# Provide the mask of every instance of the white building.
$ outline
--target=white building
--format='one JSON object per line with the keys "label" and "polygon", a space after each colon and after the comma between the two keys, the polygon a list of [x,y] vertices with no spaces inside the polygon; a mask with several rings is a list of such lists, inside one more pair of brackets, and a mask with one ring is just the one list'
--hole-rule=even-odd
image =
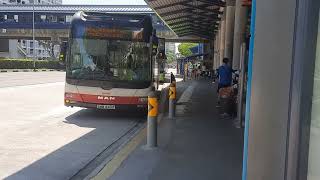
{"label": "white building", "polygon": [[176,47],[174,42],[166,42],[165,45],[165,50],[166,54],[168,52],[173,52],[175,55],[176,51]]}
{"label": "white building", "polygon": [[[55,46],[54,48],[47,48],[40,43],[42,42],[35,41],[35,43],[34,44],[32,40],[8,40],[9,53],[5,55],[11,58],[19,58],[26,57],[31,58],[35,56],[36,58],[40,59],[47,58],[51,57],[50,53],[53,49],[53,52],[56,56],[59,52],[59,47]],[[33,4],[33,0],[0,0],[0,5],[3,4]],[[50,5],[57,4],[62,4],[62,0],[35,0],[35,5],[40,4],[46,4]]]}
{"label": "white building", "polygon": [[[33,2],[33,0],[0,0],[0,4],[32,4]],[[35,0],[35,4],[62,4],[62,0]]]}

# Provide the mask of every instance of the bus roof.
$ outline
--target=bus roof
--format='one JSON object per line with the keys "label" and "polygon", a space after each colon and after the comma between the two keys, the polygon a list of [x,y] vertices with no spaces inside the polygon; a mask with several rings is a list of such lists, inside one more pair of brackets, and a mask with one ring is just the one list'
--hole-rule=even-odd
{"label": "bus roof", "polygon": [[94,22],[99,23],[119,23],[123,25],[124,26],[129,25],[127,26],[133,25],[137,27],[142,27],[147,28],[145,27],[152,29],[152,19],[150,15],[134,14],[127,14],[113,13],[109,13],[89,12],[80,11],[76,13],[75,13],[73,17],[72,18],[71,24],[75,24],[79,22],[86,23],[90,23]]}

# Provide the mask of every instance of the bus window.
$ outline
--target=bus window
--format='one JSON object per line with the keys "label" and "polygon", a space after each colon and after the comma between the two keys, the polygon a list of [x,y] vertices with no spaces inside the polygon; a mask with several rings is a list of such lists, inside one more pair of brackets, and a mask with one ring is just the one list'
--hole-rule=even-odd
{"label": "bus window", "polygon": [[[146,52],[147,43],[141,42],[134,42],[118,40],[94,39],[74,39],[71,46],[72,52],[70,56],[71,58],[71,69],[77,68],[75,71],[81,71],[81,73],[74,73],[75,77],[82,78],[86,78],[98,80],[111,80],[115,81],[119,80],[124,81],[150,81],[151,77],[150,72],[150,65],[149,56]],[[76,57],[76,56],[80,55],[80,58]],[[77,61],[81,61],[81,63],[77,62]],[[79,68],[79,63],[81,66]]]}

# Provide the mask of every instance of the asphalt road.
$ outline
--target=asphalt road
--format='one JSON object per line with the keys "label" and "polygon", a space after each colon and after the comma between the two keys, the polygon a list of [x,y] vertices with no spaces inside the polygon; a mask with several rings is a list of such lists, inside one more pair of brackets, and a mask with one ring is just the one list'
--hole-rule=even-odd
{"label": "asphalt road", "polygon": [[63,103],[64,83],[64,78],[65,74],[62,72],[22,72],[18,73],[0,73],[0,151],[0,179],[16,179],[49,180],[68,179],[76,173],[98,154],[139,123],[141,124],[142,117],[120,116],[119,113],[111,113],[85,109],[64,107]]}

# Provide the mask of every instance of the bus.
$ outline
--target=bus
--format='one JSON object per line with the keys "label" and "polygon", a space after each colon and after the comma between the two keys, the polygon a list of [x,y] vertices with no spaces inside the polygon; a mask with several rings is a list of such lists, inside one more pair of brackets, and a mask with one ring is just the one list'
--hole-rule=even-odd
{"label": "bus", "polygon": [[147,109],[147,97],[150,92],[154,90],[153,72],[152,39],[156,38],[153,29],[151,17],[147,15],[94,13],[81,11],[75,14],[72,18],[66,62],[66,71],[65,98],[64,102],[65,106],[104,109],[108,110],[129,109],[133,108],[145,112]]}

